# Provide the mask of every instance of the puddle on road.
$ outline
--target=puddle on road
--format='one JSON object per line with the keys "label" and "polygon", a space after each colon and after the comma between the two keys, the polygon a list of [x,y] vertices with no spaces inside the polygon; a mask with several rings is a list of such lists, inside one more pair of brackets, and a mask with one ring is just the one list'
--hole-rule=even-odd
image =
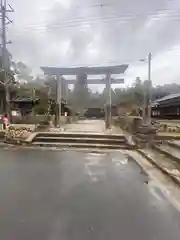
{"label": "puddle on road", "polygon": [[[162,209],[168,207],[168,201],[167,200],[171,199],[171,201],[170,202],[177,206],[180,207],[180,203],[178,203],[172,199],[171,192],[166,188],[158,182],[151,178],[147,172],[143,169],[141,165],[140,165],[130,156],[125,154],[125,155],[122,154],[118,155],[118,154],[114,156],[114,154],[112,154],[112,161],[119,170],[122,176],[123,171],[124,169],[126,177],[128,174],[130,179],[133,175],[135,177],[136,174],[140,176],[141,177],[135,178],[139,181],[143,182],[147,187],[151,195],[153,195],[156,200],[158,200],[159,204],[160,204]],[[132,170],[134,169],[135,167],[137,171]]]}
{"label": "puddle on road", "polygon": [[89,153],[86,155],[93,156],[103,156],[103,157],[107,155],[107,153],[93,152]]}
{"label": "puddle on road", "polygon": [[89,152],[84,154],[85,163],[85,171],[86,173],[90,178],[92,182],[98,182],[102,176],[104,176],[106,175],[106,171],[104,163],[102,165],[102,161],[106,159],[106,157],[107,153]]}
{"label": "puddle on road", "polygon": [[[148,186],[149,188],[150,193],[158,200],[161,201],[161,205],[163,208],[163,206],[166,207],[168,202],[172,204],[179,212],[180,210],[180,201],[174,197],[174,196],[173,192],[169,190],[168,186],[167,186],[163,184],[162,185],[160,181],[154,179],[150,179]],[[163,201],[164,204],[162,204]]]}
{"label": "puddle on road", "polygon": [[99,161],[105,160],[107,155],[107,153],[93,152],[86,152],[88,153],[84,153],[84,159],[90,162],[92,163],[90,164],[96,164],[98,163],[99,165]]}
{"label": "puddle on road", "polygon": [[167,200],[166,199],[165,195],[169,194],[168,193],[167,189],[166,191],[161,191],[163,190],[158,187],[156,182],[152,180],[150,180],[148,186],[150,193],[157,199],[161,201]]}
{"label": "puddle on road", "polygon": [[119,166],[122,165],[127,165],[128,163],[128,159],[129,158],[125,157],[122,159],[123,158],[119,158],[115,157],[117,158],[112,158],[112,162],[116,164],[115,165]]}

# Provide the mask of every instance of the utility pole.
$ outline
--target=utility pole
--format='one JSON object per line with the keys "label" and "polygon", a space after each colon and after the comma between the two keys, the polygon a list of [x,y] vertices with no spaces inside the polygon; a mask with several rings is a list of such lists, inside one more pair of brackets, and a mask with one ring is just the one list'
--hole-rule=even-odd
{"label": "utility pole", "polygon": [[148,124],[151,124],[151,112],[152,96],[152,89],[151,74],[151,65],[152,55],[150,52],[148,55],[148,111],[147,115],[148,114],[147,118],[148,120]]}
{"label": "utility pole", "polygon": [[36,99],[36,90],[34,87],[32,90],[32,99],[33,103],[32,114],[34,118],[35,116],[35,111],[34,106]]}
{"label": "utility pole", "polygon": [[[152,94],[152,90],[151,73],[151,65],[152,55],[150,52],[148,55],[148,86],[145,86],[144,97],[143,103],[144,101],[143,108],[143,123],[146,124],[151,124],[151,108]],[[143,61],[147,61],[144,59],[140,60]]]}
{"label": "utility pole", "polygon": [[8,74],[10,66],[9,67],[8,57],[7,44],[12,43],[10,42],[11,41],[7,42],[6,33],[6,25],[7,25],[13,22],[8,18],[7,13],[14,12],[13,8],[8,4],[8,8],[6,0],[1,0],[0,12],[1,14],[1,31],[2,41],[1,45],[2,51],[2,67],[4,74],[4,84],[6,99],[6,113],[9,120],[10,121],[11,114],[10,111],[10,95],[9,88],[10,82]]}

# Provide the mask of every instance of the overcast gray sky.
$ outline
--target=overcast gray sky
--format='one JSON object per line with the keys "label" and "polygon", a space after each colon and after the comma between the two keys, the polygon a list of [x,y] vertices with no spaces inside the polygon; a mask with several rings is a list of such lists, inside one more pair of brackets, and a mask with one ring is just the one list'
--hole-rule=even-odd
{"label": "overcast gray sky", "polygon": [[[8,26],[8,36],[13,42],[9,48],[15,60],[21,60],[28,64],[36,72],[41,65],[58,66],[89,65],[98,65],[129,63],[130,67],[126,75],[126,84],[130,84],[136,76],[140,76],[143,80],[147,78],[147,64],[138,61],[147,57],[148,52],[152,52],[153,57],[152,64],[152,79],[154,84],[161,84],[175,82],[180,82],[180,0],[75,0],[8,0],[15,10],[15,12],[10,14],[14,22],[11,26]],[[104,5],[101,8],[100,4]]]}

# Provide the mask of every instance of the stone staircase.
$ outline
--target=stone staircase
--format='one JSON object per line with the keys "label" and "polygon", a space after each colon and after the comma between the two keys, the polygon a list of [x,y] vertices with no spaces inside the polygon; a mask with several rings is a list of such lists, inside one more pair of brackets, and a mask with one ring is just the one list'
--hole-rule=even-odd
{"label": "stone staircase", "polygon": [[179,146],[174,143],[169,141],[167,141],[162,144],[158,145],[154,145],[154,149],[160,153],[163,154],[169,158],[177,162],[178,163],[180,163],[180,148],[177,147]]}
{"label": "stone staircase", "polygon": [[174,154],[173,149],[166,149],[167,145],[165,144],[166,145],[158,146],[153,147],[155,148],[138,149],[137,151],[144,157],[154,166],[162,172],[174,182],[179,186],[180,186],[180,166],[178,157],[177,153],[175,153]]}
{"label": "stone staircase", "polygon": [[71,132],[73,133],[67,132],[42,132],[36,134],[31,143],[34,146],[52,147],[67,148],[67,147],[74,148],[83,148],[92,149],[96,148],[105,149],[128,149],[132,147],[130,145],[123,134],[107,134],[101,133],[103,134],[93,133],[80,133],[82,132],[77,133]]}

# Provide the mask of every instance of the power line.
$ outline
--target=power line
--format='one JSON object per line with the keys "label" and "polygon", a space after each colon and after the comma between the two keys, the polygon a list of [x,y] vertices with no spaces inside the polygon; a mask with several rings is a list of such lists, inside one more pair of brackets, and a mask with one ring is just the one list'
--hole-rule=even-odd
{"label": "power line", "polygon": [[[47,32],[53,30],[60,29],[58,28],[78,27],[82,28],[84,24],[84,26],[88,24],[88,25],[92,25],[98,23],[109,23],[116,21],[117,23],[121,21],[123,22],[121,23],[126,23],[129,21],[134,19],[138,17],[140,15],[128,15],[124,16],[120,15],[109,15],[111,16],[97,17],[93,17],[88,19],[86,18],[81,18],[74,20],[72,19],[68,21],[62,21],[58,23],[54,24],[49,24],[49,26],[45,23],[36,24],[28,25],[24,30],[23,28],[20,32],[16,31],[16,34],[20,34],[27,31],[40,32]],[[177,13],[173,15],[169,14],[170,10],[166,12],[168,13],[164,12],[157,15],[150,15],[151,19],[155,21],[159,21],[159,20],[163,19],[163,21],[168,20],[178,20],[180,17],[180,13],[177,12]],[[150,16],[146,16],[147,19]]]}
{"label": "power line", "polygon": [[29,26],[25,28],[20,31],[16,31],[15,34],[22,34],[22,33],[31,31],[34,32],[47,32],[52,30],[56,30],[62,28],[80,28],[87,27],[87,25],[91,25],[99,23],[97,22],[105,24],[106,23],[111,23],[115,21],[118,23],[120,22],[122,23],[126,23],[131,18],[127,19],[124,19],[120,17],[114,17],[112,18],[97,19],[94,21],[84,21],[72,22],[67,24],[61,23],[54,24],[48,25],[50,26],[43,24],[45,25],[39,25]]}
{"label": "power line", "polygon": [[[157,18],[165,16],[165,18],[169,19],[170,18],[175,18],[180,16],[180,12],[178,10],[174,10],[164,9],[163,11],[161,10],[160,12],[160,9],[157,13],[151,12],[147,13],[149,14],[144,14],[136,13],[138,14],[130,13],[129,13],[125,15],[118,15],[114,13],[111,14],[107,16],[102,17],[96,16],[83,17],[77,16],[67,19],[61,19],[63,20],[58,23],[61,24],[72,23],[84,21],[98,20],[106,18],[106,19],[113,18],[131,19],[140,17],[144,17],[146,18],[150,16],[152,18]],[[33,27],[37,25],[42,26],[46,24],[43,20],[42,22],[39,22],[39,24],[30,24],[27,26]]]}
{"label": "power line", "polygon": [[[102,3],[104,4],[98,3],[100,4],[84,5],[86,6],[78,5],[76,6],[72,5],[73,10],[74,9],[78,9],[78,8],[82,9],[89,8],[114,8],[121,7],[121,5],[122,5],[120,1],[114,4],[113,2],[113,4],[108,2]],[[178,12],[178,10],[171,10],[167,8],[169,7],[165,7],[163,8],[159,7],[155,9],[156,12],[165,11]],[[40,9],[41,12],[53,12],[55,8],[52,7],[51,9]],[[149,14],[147,15],[155,13],[154,12],[154,10],[152,13],[151,9],[148,13]],[[131,12],[129,12],[128,15],[130,14],[134,14]]]}
{"label": "power line", "polygon": [[[110,7],[114,5],[107,3],[103,3],[105,4],[96,4],[88,5],[84,6],[80,5],[73,6],[73,9],[75,9],[82,8],[80,9],[89,8],[99,8]],[[50,12],[55,10],[53,9],[42,9],[41,11],[46,12]]]}
{"label": "power line", "polygon": [[[38,26],[33,28],[29,28],[23,29],[19,31],[15,31],[13,35],[15,36],[19,36],[27,32],[36,33],[40,33],[45,34],[49,32],[54,32],[52,31],[59,30],[65,28],[74,28],[78,29],[79,28],[84,29],[82,28],[87,28],[87,25],[93,26],[97,24],[98,22],[97,21],[95,22],[82,22],[82,24],[81,25],[77,24],[63,25],[59,25],[57,24],[52,26],[48,26],[40,27]],[[127,19],[126,21],[118,18],[117,19],[111,20],[105,20],[99,23],[106,24],[111,24],[115,22],[115,23],[124,24],[128,23]],[[180,15],[178,18],[174,18],[164,19],[165,20],[178,20],[180,19]],[[161,20],[157,18],[157,20],[155,17],[154,21],[158,21]]]}
{"label": "power line", "polygon": [[[69,20],[65,21],[61,21],[55,24],[54,23],[52,24],[48,24],[51,25],[59,25],[57,26],[63,25],[67,26],[72,24],[83,23],[88,23],[95,22],[95,23],[102,20],[109,20],[113,19],[117,20],[115,19],[129,20],[133,19],[137,17],[136,15],[128,15],[124,16],[120,15],[108,15],[110,16],[98,17],[94,17],[88,18],[80,17],[72,18]],[[28,28],[43,27],[48,25],[44,22],[37,24],[30,24],[29,23]]]}
{"label": "power line", "polygon": [[[54,23],[52,24],[48,24],[51,25],[65,25],[81,23],[89,23],[93,22],[97,23],[95,22],[103,20],[108,20],[120,18],[124,20],[129,19],[135,18],[135,16],[130,16],[114,15],[109,15],[111,16],[98,17],[94,17],[88,18],[80,17],[72,18],[69,20],[65,21],[61,21],[55,24]],[[33,27],[31,28],[37,27],[41,27],[46,26],[48,25],[44,22],[43,22],[39,24],[29,24],[28,27]]]}

